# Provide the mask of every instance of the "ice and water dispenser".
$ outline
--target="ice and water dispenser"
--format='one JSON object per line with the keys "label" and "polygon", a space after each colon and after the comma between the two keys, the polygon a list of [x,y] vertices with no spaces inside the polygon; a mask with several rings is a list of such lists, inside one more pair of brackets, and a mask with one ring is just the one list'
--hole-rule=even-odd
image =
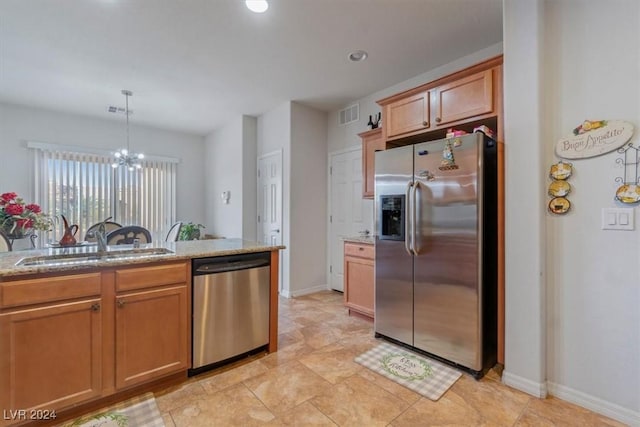
{"label": "ice and water dispenser", "polygon": [[401,241],[405,239],[405,195],[382,195],[380,198],[380,218],[381,224],[380,228],[379,239],[388,240],[397,240]]}

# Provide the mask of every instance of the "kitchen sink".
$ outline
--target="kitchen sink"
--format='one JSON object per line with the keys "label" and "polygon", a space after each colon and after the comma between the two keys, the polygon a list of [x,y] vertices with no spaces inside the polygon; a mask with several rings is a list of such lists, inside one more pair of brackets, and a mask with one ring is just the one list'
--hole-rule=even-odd
{"label": "kitchen sink", "polygon": [[16,264],[16,266],[54,266],[76,264],[84,264],[93,263],[101,261],[148,258],[163,255],[173,254],[174,252],[165,248],[134,248],[136,249],[115,250],[103,252],[96,252],[48,255],[22,258]]}

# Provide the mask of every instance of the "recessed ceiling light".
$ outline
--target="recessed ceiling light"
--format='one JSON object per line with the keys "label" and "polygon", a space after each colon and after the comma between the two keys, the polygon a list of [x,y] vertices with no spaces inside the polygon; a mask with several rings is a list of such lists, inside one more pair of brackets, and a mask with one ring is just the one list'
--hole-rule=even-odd
{"label": "recessed ceiling light", "polygon": [[349,60],[353,62],[359,62],[363,61],[368,57],[368,53],[365,51],[361,50],[357,50],[353,52],[351,52],[348,56]]}
{"label": "recessed ceiling light", "polygon": [[261,13],[265,12],[268,8],[269,6],[267,0],[245,0],[245,3],[248,9],[256,13]]}

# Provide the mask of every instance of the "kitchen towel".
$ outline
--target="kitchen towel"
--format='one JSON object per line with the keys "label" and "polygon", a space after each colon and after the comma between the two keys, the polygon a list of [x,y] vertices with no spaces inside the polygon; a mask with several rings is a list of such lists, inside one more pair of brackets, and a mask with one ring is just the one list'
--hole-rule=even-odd
{"label": "kitchen towel", "polygon": [[354,358],[356,362],[436,402],[461,376],[460,372],[436,361],[417,354],[398,346],[385,342]]}
{"label": "kitchen towel", "polygon": [[87,415],[66,424],[63,427],[165,427],[164,423],[152,393],[147,393],[140,396],[125,401],[94,414]]}

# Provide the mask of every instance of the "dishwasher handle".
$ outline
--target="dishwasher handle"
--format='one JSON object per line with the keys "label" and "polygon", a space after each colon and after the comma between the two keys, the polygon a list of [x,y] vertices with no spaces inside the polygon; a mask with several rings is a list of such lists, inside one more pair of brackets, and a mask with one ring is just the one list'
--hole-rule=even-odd
{"label": "dishwasher handle", "polygon": [[269,260],[261,259],[255,259],[253,260],[245,260],[226,262],[214,262],[200,265],[194,272],[198,274],[211,274],[227,272],[261,267],[270,265]]}

